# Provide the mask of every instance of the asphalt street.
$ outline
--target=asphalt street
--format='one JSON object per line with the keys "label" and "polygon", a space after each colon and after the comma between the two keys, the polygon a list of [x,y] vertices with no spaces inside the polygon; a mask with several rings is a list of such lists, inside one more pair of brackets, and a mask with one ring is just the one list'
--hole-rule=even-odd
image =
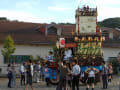
{"label": "asphalt street", "polygon": [[[25,90],[25,86],[20,86],[20,81],[21,80],[17,79],[17,83],[16,87],[12,88],[7,88],[7,82],[8,82],[7,78],[0,78],[0,90]],[[51,86],[47,87],[44,81],[40,81],[39,83],[33,83],[34,90],[56,90],[56,86],[50,85]],[[107,90],[120,90],[119,87],[119,81],[120,81],[119,77],[115,78],[114,79],[111,84],[110,82],[109,85],[108,89],[104,89]],[[95,90],[105,90],[103,89],[102,88],[102,83],[98,83],[95,87]],[[85,86],[80,86],[80,90],[86,90]],[[31,90],[30,87],[29,90]],[[89,90],[91,90],[90,88]]]}

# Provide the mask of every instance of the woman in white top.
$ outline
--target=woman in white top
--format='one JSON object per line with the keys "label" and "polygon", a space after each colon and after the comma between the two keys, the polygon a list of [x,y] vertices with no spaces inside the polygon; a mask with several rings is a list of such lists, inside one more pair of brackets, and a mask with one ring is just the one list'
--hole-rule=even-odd
{"label": "woman in white top", "polygon": [[95,74],[99,72],[98,70],[93,67],[93,64],[91,64],[90,67],[91,68],[89,68],[85,71],[88,75],[87,83],[87,87],[86,90],[89,90],[89,87],[92,83],[92,90],[94,90],[94,86],[95,78]]}

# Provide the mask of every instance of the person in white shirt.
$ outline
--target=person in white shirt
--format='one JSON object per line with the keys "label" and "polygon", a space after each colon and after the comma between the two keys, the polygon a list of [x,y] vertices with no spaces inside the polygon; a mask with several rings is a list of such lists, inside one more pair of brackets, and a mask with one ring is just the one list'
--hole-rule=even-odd
{"label": "person in white shirt", "polygon": [[23,63],[20,67],[21,80],[21,86],[24,85],[25,85],[25,63]]}
{"label": "person in white shirt", "polygon": [[64,53],[64,60],[69,60],[72,56],[72,50],[67,48]]}
{"label": "person in white shirt", "polygon": [[78,90],[79,90],[79,84],[80,72],[81,70],[79,65],[78,65],[76,60],[75,60],[71,63],[73,64],[72,71],[73,80],[72,81],[72,90],[75,90],[75,85],[77,89]]}
{"label": "person in white shirt", "polygon": [[88,90],[90,85],[92,84],[92,90],[94,90],[95,77],[95,74],[99,72],[96,68],[93,67],[93,63],[91,63],[90,66],[90,68],[89,68],[85,71],[88,75],[87,82],[87,86],[86,90]]}
{"label": "person in white shirt", "polygon": [[31,74],[33,78],[33,72],[34,74],[33,69],[33,63],[30,64],[31,68]]}

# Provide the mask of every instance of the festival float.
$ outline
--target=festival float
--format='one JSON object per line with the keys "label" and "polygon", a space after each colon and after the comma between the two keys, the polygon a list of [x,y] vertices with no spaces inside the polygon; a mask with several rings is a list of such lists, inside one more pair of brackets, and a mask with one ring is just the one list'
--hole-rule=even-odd
{"label": "festival float", "polygon": [[[64,51],[65,48],[70,48],[72,50],[73,54],[72,60],[77,60],[79,65],[80,65],[82,71],[84,72],[89,66],[92,62],[94,65],[94,67],[100,71],[102,70],[102,68],[101,64],[104,60],[104,54],[102,50],[103,42],[105,41],[105,37],[102,34],[101,29],[98,29],[97,24],[97,18],[98,14],[97,7],[93,8],[92,8],[88,5],[83,5],[82,7],[78,7],[76,11],[75,20],[76,18],[76,29],[74,30],[72,30],[72,35],[70,36],[64,37],[60,37],[56,44],[57,50],[54,55],[55,55],[56,59],[55,57],[56,60],[57,61],[52,63],[50,63],[49,67],[53,67],[51,68],[55,71],[54,74],[54,79],[51,78],[51,81],[58,81],[58,73],[57,68],[58,70],[56,63],[57,62],[62,61],[63,61]],[[100,78],[100,74],[96,76],[96,78]],[[52,75],[51,77],[53,77]]]}

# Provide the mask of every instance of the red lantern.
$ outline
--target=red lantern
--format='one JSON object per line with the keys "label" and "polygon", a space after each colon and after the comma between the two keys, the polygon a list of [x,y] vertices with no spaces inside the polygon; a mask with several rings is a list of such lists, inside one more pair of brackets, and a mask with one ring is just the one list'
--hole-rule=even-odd
{"label": "red lantern", "polygon": [[61,45],[64,45],[65,44],[65,40],[61,40]]}

